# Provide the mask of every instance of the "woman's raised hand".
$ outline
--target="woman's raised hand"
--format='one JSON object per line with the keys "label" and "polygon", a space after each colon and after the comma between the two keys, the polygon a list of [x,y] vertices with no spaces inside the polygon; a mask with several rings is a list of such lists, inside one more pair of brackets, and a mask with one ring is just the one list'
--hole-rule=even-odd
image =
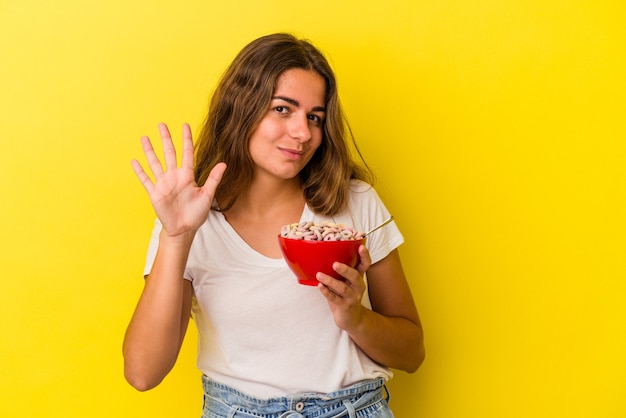
{"label": "woman's raised hand", "polygon": [[207,219],[216,189],[226,168],[224,163],[217,164],[212,170],[205,184],[200,188],[194,180],[194,148],[191,131],[188,124],[183,124],[182,138],[183,140],[181,166],[178,168],[176,152],[168,127],[164,124],[159,124],[159,132],[162,139],[165,169],[157,156],[148,137],[141,137],[141,143],[154,181],[147,175],[140,163],[136,160],[131,161],[135,173],[149,195],[153,207],[163,227],[163,232],[172,237],[179,236],[190,233],[194,235],[197,230]]}

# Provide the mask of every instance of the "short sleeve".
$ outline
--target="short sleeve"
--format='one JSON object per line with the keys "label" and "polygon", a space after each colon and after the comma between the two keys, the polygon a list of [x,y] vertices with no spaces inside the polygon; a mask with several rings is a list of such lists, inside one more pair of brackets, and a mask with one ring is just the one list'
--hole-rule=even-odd
{"label": "short sleeve", "polygon": [[152,266],[156,257],[159,241],[159,235],[162,228],[160,221],[156,218],[154,225],[151,236],[146,256],[144,271],[144,277],[148,276],[152,268]]}
{"label": "short sleeve", "polygon": [[[366,232],[381,224],[392,215],[391,214],[373,187],[365,182],[353,181],[350,208],[356,223],[358,223],[360,230]],[[373,264],[383,259],[404,242],[404,238],[394,220],[392,222],[370,234],[367,238],[367,245]]]}

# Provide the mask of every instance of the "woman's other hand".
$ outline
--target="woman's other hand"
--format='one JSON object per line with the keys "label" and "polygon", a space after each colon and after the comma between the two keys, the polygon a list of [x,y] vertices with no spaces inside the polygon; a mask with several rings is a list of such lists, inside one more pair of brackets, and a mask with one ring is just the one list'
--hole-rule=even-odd
{"label": "woman's other hand", "polygon": [[[360,262],[354,269],[344,264],[334,262],[333,269],[345,279],[339,280],[319,272],[317,278],[320,282],[318,287],[327,300],[337,326],[348,333],[352,339],[370,358],[386,366],[410,372],[416,371],[424,359],[425,354],[421,322],[402,268],[398,251],[394,250],[383,259],[372,265],[369,251],[363,245],[359,249]],[[361,299],[367,288],[372,309],[367,309],[361,303]],[[363,278],[367,270],[367,287]]]}
{"label": "woman's other hand", "polygon": [[333,263],[333,269],[345,279],[339,280],[320,272],[316,275],[319,282],[318,287],[327,300],[337,326],[342,329],[348,331],[358,325],[360,321],[363,307],[361,302],[364,293],[366,289],[366,285],[363,277],[365,272],[370,267],[371,259],[367,249],[363,244],[358,249],[359,259],[359,263],[355,268],[351,268],[347,265],[337,262]]}

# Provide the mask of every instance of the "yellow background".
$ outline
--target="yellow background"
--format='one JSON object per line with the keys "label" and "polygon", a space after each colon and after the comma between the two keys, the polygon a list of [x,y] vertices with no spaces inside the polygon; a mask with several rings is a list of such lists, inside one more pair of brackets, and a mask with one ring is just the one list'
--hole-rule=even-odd
{"label": "yellow background", "polygon": [[199,417],[202,394],[194,359],[195,333],[191,331],[175,370],[158,389],[138,394],[122,380],[121,339],[142,285],[141,272],[154,214],[130,167],[130,159],[141,156],[140,135],[156,136],[158,121],[168,122],[176,133],[183,122],[199,127],[215,81],[243,44],[268,32],[289,31],[311,39],[327,53],[338,74],[341,95],[362,151],[378,175],[377,186],[408,240],[401,251],[426,332],[427,359],[414,376],[399,372],[390,385],[395,416],[433,418],[550,417],[618,418],[626,416],[625,198],[626,134],[626,12],[622,0],[505,1],[421,0],[287,2],[283,1],[129,0],[85,1],[1,0],[0,5],[0,319],[0,417]]}

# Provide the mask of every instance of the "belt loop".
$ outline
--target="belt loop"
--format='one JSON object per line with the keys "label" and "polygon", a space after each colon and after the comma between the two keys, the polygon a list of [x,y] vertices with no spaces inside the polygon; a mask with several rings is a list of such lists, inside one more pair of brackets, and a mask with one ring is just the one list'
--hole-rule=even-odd
{"label": "belt loop", "polygon": [[237,406],[231,406],[229,410],[227,418],[231,418],[235,417],[236,414],[239,409],[239,407]]}
{"label": "belt loop", "polygon": [[356,414],[354,406],[349,401],[345,400],[342,401],[345,407],[348,412],[349,416],[349,418],[356,418]]}

